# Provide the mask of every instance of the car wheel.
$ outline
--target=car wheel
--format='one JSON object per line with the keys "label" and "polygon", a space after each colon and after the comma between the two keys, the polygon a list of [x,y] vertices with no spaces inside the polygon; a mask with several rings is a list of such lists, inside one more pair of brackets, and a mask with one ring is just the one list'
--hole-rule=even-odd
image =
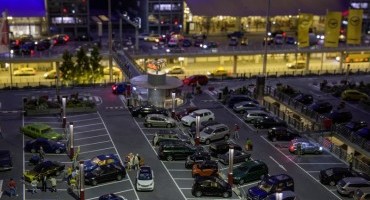
{"label": "car wheel", "polygon": [[56,154],[60,154],[61,152],[61,150],[60,149],[56,149],[55,152]]}
{"label": "car wheel", "polygon": [[144,116],[142,114],[138,114],[138,118],[142,118]]}
{"label": "car wheel", "polygon": [[202,192],[200,191],[196,191],[195,194],[196,197],[201,197],[202,196]]}
{"label": "car wheel", "polygon": [[94,179],[91,183],[92,186],[96,186],[97,185],[97,181],[95,180]]}
{"label": "car wheel", "polygon": [[230,196],[229,192],[224,192],[222,196],[224,197],[222,198],[229,198]]}
{"label": "car wheel", "polygon": [[335,180],[334,182],[333,180],[329,182],[330,187],[331,186],[335,186],[336,185]]}
{"label": "car wheel", "polygon": [[167,157],[167,161],[172,161],[173,159],[174,158],[170,155],[168,156]]}
{"label": "car wheel", "polygon": [[36,153],[36,150],[35,149],[31,149],[30,152],[32,153]]}
{"label": "car wheel", "polygon": [[121,175],[117,175],[116,180],[118,181],[122,180],[122,176]]}
{"label": "car wheel", "polygon": [[209,145],[210,144],[210,140],[208,138],[205,142],[206,145]]}
{"label": "car wheel", "polygon": [[152,126],[149,122],[146,126],[149,128],[152,127]]}
{"label": "car wheel", "polygon": [[241,179],[239,182],[240,186],[241,185],[245,183],[244,179]]}
{"label": "car wheel", "polygon": [[168,125],[165,127],[170,128],[172,127],[172,124],[166,124]]}
{"label": "car wheel", "polygon": [[224,138],[224,140],[228,140],[229,139],[229,135],[225,135]]}

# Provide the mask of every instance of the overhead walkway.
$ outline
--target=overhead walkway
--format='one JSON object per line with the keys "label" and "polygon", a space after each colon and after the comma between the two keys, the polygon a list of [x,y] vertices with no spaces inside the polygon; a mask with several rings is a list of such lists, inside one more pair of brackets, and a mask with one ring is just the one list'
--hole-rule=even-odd
{"label": "overhead walkway", "polygon": [[123,71],[127,78],[128,77],[130,79],[137,76],[144,74],[145,74],[145,71],[138,65],[134,62],[132,58],[123,51],[118,51],[120,52],[113,52],[112,57],[117,64],[119,68]]}

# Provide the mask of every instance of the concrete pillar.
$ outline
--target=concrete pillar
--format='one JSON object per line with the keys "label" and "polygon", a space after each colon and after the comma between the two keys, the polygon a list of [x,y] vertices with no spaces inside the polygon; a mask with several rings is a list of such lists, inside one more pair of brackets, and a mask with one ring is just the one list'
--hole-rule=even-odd
{"label": "concrete pillar", "polygon": [[225,61],[224,56],[221,56],[219,57],[220,61],[220,65],[224,65]]}
{"label": "concrete pillar", "polygon": [[340,60],[339,69],[342,71],[344,68],[343,63],[344,59],[345,61],[346,55],[343,51],[341,52],[340,53]]}
{"label": "concrete pillar", "polygon": [[306,65],[305,74],[308,74],[309,70],[309,63],[311,54],[309,53],[307,53],[306,56]]}
{"label": "concrete pillar", "polygon": [[183,61],[183,66],[186,67],[188,66],[188,58],[185,57]]}
{"label": "concrete pillar", "polygon": [[265,82],[266,78],[265,76],[257,76],[256,83],[257,100],[261,101],[261,103],[264,95]]}
{"label": "concrete pillar", "polygon": [[238,57],[239,56],[235,55],[233,57],[233,74],[237,74],[237,63]]}
{"label": "concrete pillar", "polygon": [[236,27],[238,31],[241,31],[243,27],[241,25],[241,17],[236,17]]}

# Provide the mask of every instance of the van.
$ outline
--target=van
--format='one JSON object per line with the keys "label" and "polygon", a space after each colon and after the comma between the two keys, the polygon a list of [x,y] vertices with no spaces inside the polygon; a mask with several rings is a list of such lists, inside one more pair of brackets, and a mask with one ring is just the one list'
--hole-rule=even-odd
{"label": "van", "polygon": [[361,189],[370,190],[370,182],[364,178],[360,177],[348,177],[340,180],[337,184],[337,192],[343,196],[346,196],[353,197],[357,189]]}

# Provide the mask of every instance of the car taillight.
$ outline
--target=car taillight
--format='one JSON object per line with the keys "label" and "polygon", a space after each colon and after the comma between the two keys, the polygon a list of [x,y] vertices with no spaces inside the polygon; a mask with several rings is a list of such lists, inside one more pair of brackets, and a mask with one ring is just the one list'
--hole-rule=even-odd
{"label": "car taillight", "polygon": [[113,85],[112,88],[112,90],[116,90],[117,86]]}
{"label": "car taillight", "polygon": [[56,43],[57,45],[57,40],[55,38],[53,41],[54,46]]}
{"label": "car taillight", "polygon": [[293,151],[295,150],[294,146],[290,146],[290,150]]}

